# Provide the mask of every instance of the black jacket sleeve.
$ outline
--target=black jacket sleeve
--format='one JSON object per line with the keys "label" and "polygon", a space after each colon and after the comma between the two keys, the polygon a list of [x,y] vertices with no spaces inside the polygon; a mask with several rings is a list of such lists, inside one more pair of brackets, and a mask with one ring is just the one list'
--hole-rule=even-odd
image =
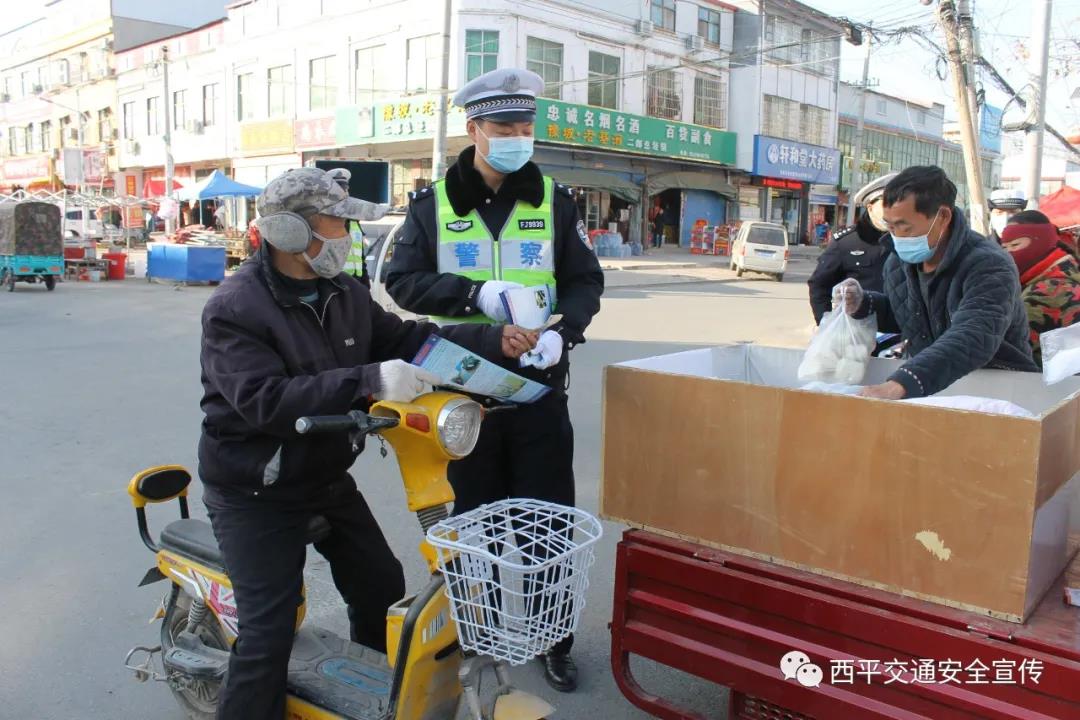
{"label": "black jacket sleeve", "polygon": [[556,278],[557,314],[562,315],[562,320],[552,328],[560,333],[565,341],[571,345],[585,342],[584,332],[600,308],[600,298],[604,289],[604,276],[595,252],[587,243],[587,236],[576,205],[572,197],[560,188],[555,189],[556,254],[555,274]]}
{"label": "black jacket sleeve", "polygon": [[433,193],[429,192],[412,200],[404,223],[397,233],[386,282],[386,289],[395,302],[404,309],[421,315],[455,317],[467,316],[476,313],[475,299],[483,283],[452,273],[439,273],[435,233],[435,201]]}
{"label": "black jacket sleeve", "polygon": [[842,263],[842,252],[839,242],[833,242],[820,256],[816,267],[808,281],[810,302],[816,323],[820,324],[823,315],[832,308],[832,288],[844,279],[845,275]]}
{"label": "black jacket sleeve", "polygon": [[295,437],[295,422],[300,416],[311,415],[344,414],[352,408],[357,399],[373,394],[381,388],[377,364],[329,370],[313,375],[290,377],[280,356],[260,333],[232,311],[218,303],[208,303],[203,312],[202,368],[205,377],[247,424],[261,432],[284,439]]}
{"label": "black jacket sleeve", "polygon": [[436,334],[481,355],[494,362],[502,362],[502,327],[483,324],[463,324],[440,327],[432,323],[405,321],[393,313],[386,311],[375,302],[369,299],[371,312],[372,332],[372,362],[380,362],[393,359],[412,360],[423,344],[431,335]]}
{"label": "black jacket sleeve", "polygon": [[886,333],[898,333],[903,332],[893,313],[890,300],[886,294],[872,291],[867,291],[859,308],[853,316],[857,319],[862,319],[871,314],[875,314],[878,331]]}
{"label": "black jacket sleeve", "polygon": [[934,342],[902,366],[890,379],[904,386],[907,397],[921,397],[935,394],[971,372],[984,367],[994,358],[1002,344],[1011,321],[1010,315],[1019,286],[1017,267],[1004,253],[988,253],[966,273],[963,282],[963,293],[958,307],[952,312],[950,326]]}

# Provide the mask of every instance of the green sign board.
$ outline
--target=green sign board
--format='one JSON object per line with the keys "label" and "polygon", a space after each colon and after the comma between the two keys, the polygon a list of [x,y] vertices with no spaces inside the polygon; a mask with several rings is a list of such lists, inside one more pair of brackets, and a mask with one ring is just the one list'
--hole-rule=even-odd
{"label": "green sign board", "polygon": [[[735,163],[736,134],[714,128],[614,111],[607,109],[538,97],[535,135],[537,142],[731,165]],[[436,126],[437,96],[413,96],[367,106],[340,107],[337,111],[336,123],[337,141],[340,145],[380,143],[433,138]],[[465,136],[465,118],[463,108],[450,104],[447,122],[447,135],[453,137]]]}
{"label": "green sign board", "polygon": [[590,148],[733,165],[736,159],[736,134],[714,128],[619,112],[603,108],[575,104],[538,97],[535,137],[538,142],[570,145]]}

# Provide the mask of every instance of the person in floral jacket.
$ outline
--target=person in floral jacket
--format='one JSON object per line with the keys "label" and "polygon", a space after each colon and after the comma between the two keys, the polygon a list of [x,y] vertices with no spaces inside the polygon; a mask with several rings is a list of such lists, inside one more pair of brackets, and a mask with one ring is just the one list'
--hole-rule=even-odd
{"label": "person in floral jacket", "polygon": [[1008,251],[1018,267],[1022,289],[1021,295],[1027,312],[1030,330],[1029,337],[1035,361],[1041,366],[1042,362],[1039,334],[1047,331],[1069,326],[1080,320],[1080,265],[1075,257],[1061,246],[1057,229],[1049,222],[1037,223],[1010,223],[1001,233],[1001,245]]}

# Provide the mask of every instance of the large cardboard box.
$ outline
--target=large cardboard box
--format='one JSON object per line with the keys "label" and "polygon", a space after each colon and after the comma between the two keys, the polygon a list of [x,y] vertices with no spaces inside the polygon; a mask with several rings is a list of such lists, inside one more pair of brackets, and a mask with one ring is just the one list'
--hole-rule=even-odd
{"label": "large cardboard box", "polygon": [[[1023,621],[1067,564],[1071,508],[1078,484],[1070,482],[1080,465],[1080,380],[1073,378],[1047,389],[1038,375],[1000,371],[977,371],[942,393],[1010,400],[1037,415],[1032,419],[798,390],[796,371],[802,351],[749,345],[732,345],[653,358],[607,367],[604,379],[604,436],[601,511],[606,518],[879,588],[1016,621]],[[882,382],[898,365],[895,361],[873,359],[866,383]]]}

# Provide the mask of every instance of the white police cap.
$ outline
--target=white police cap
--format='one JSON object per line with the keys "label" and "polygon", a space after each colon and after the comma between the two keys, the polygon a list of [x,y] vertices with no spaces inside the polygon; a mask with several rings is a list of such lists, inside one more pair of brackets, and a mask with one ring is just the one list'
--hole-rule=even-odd
{"label": "white police cap", "polygon": [[488,72],[467,83],[453,96],[453,103],[465,109],[466,119],[484,119],[496,122],[531,122],[535,120],[536,106],[536,96],[543,92],[545,81],[536,73],[528,70],[513,68],[503,68]]}
{"label": "white police cap", "polygon": [[864,206],[868,205],[883,195],[886,185],[899,174],[894,172],[879,177],[868,183],[858,190],[855,195],[854,199],[856,206]]}
{"label": "white police cap", "polygon": [[991,209],[1006,210],[1022,210],[1026,208],[1026,193],[1020,189],[997,189],[991,193],[988,203]]}

